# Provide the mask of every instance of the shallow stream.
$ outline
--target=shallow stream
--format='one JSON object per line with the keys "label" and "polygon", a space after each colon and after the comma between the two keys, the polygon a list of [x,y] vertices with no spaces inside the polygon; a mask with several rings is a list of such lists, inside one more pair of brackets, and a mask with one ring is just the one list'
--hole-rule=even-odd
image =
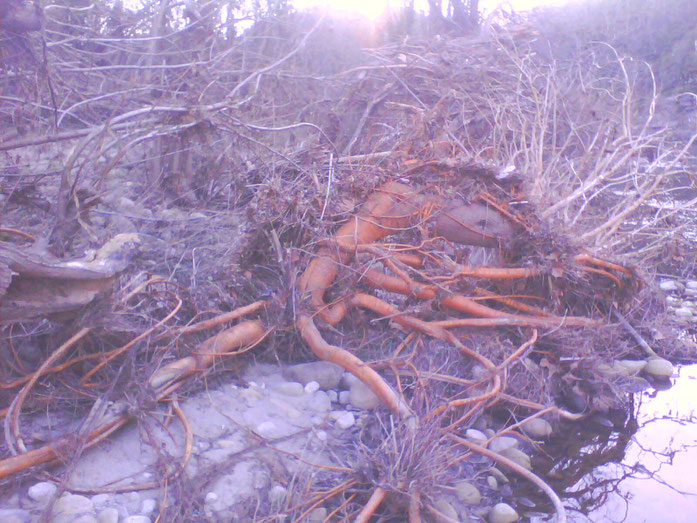
{"label": "shallow stream", "polygon": [[669,387],[662,390],[654,388],[636,394],[628,412],[615,412],[563,427],[569,431],[544,448],[551,456],[542,460],[540,472],[545,472],[549,481],[567,505],[577,508],[569,511],[569,521],[576,522],[679,523],[697,521],[697,417],[695,406],[697,395],[697,364],[678,367]]}

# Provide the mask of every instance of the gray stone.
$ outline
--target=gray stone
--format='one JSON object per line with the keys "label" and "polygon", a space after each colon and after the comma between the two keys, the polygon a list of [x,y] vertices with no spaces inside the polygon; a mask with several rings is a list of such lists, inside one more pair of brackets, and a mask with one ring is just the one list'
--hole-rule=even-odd
{"label": "gray stone", "polygon": [[[91,514],[84,514],[73,519],[65,519],[71,523],[99,523],[97,518]],[[62,515],[64,516],[59,516],[60,519],[68,515]]]}
{"label": "gray stone", "polygon": [[57,515],[62,514],[67,514],[75,515],[92,512],[93,510],[93,505],[91,500],[84,496],[65,493],[56,502],[53,508],[53,513]]}
{"label": "gray stone", "polygon": [[336,420],[336,426],[341,429],[344,430],[349,428],[355,424],[355,418],[352,412],[343,412]]}
{"label": "gray stone", "polygon": [[283,382],[276,387],[276,389],[279,393],[294,397],[302,396],[305,392],[302,384],[298,382]]}
{"label": "gray stone", "polygon": [[675,315],[681,318],[692,318],[693,314],[693,312],[691,308],[685,307],[681,307],[674,310],[675,314]]}
{"label": "gray stone", "polygon": [[311,399],[309,400],[308,405],[313,411],[321,413],[328,412],[331,408],[331,401],[327,393],[323,391],[318,391],[314,393]]}
{"label": "gray stone", "polygon": [[470,428],[466,430],[465,435],[466,439],[478,444],[484,444],[488,439],[486,435],[482,431],[475,429]]}
{"label": "gray stone", "polygon": [[545,420],[541,418],[535,418],[521,425],[521,430],[527,435],[532,438],[536,438],[540,439],[545,438],[551,435],[553,430],[551,424]]}
{"label": "gray stone", "polygon": [[442,514],[448,518],[452,520],[459,521],[459,517],[457,512],[453,506],[449,502],[443,498],[438,498],[434,503],[434,507]]}
{"label": "gray stone", "polygon": [[509,505],[505,503],[499,503],[491,509],[488,518],[490,523],[513,523],[518,521],[519,517],[518,513]]}
{"label": "gray stone", "polygon": [[517,448],[519,443],[517,439],[512,437],[506,436],[500,436],[492,440],[489,445],[489,449],[494,452],[500,453],[509,448]]}
{"label": "gray stone", "polygon": [[326,393],[332,403],[333,401],[333,403],[338,401],[338,393],[334,390],[327,390]]}
{"label": "gray stone", "polygon": [[98,523],[118,523],[119,519],[119,510],[113,507],[109,507],[100,511],[97,517]]}
{"label": "gray stone", "polygon": [[112,497],[108,494],[98,494],[92,497],[91,500],[92,501],[94,510],[99,511],[108,507],[111,505]]}
{"label": "gray stone", "polygon": [[56,492],[58,487],[54,483],[50,482],[39,482],[30,487],[27,492],[28,497],[37,503],[45,505],[51,498]]}
{"label": "gray stone", "polygon": [[349,390],[353,384],[361,380],[353,374],[349,372],[344,372],[341,378],[340,383],[341,388]]}
{"label": "gray stone", "polygon": [[151,498],[148,498],[143,500],[140,510],[140,514],[147,516],[150,516],[156,509],[158,504],[156,500]]}
{"label": "gray stone", "polygon": [[308,521],[313,523],[318,522],[322,522],[326,520],[327,514],[327,509],[323,507],[320,507],[315,509],[310,513],[308,517]]}
{"label": "gray stone", "polygon": [[349,398],[350,404],[357,408],[366,410],[373,409],[379,406],[381,402],[377,395],[366,385],[361,380],[351,384]]}
{"label": "gray stone", "polygon": [[18,509],[0,509],[0,521],[4,523],[29,523],[32,519],[30,513],[24,510]]}
{"label": "gray stone", "polygon": [[134,515],[126,518],[121,522],[124,523],[151,523],[151,519],[149,517],[142,515]]}
{"label": "gray stone", "polygon": [[305,385],[312,381],[317,382],[322,390],[332,389],[337,387],[344,372],[343,368],[330,362],[319,361],[295,365],[283,369],[283,375],[285,379],[295,381]]}
{"label": "gray stone", "polygon": [[693,290],[697,290],[697,281],[694,281],[690,280],[692,281],[687,281],[686,284],[687,289]]}
{"label": "gray stone", "polygon": [[350,392],[346,390],[339,392],[338,399],[339,403],[343,405],[350,403]]}
{"label": "gray stone", "polygon": [[320,386],[318,382],[316,381],[311,381],[304,385],[304,390],[306,394],[312,394],[320,390]]}
{"label": "gray stone", "polygon": [[261,436],[265,438],[273,438],[278,437],[278,433],[276,424],[272,421],[268,420],[261,423],[256,427],[255,432]]}
{"label": "gray stone", "polygon": [[679,288],[676,282],[672,280],[665,280],[659,283],[659,288],[664,291],[675,291],[679,290]]}
{"label": "gray stone", "polygon": [[497,479],[494,476],[490,475],[486,478],[488,486],[494,490],[498,490],[498,483]]}
{"label": "gray stone", "polygon": [[480,503],[482,498],[481,494],[476,486],[466,481],[461,481],[454,485],[456,495],[460,501],[462,501],[466,503],[475,505]]}
{"label": "gray stone", "polygon": [[530,458],[527,454],[518,449],[514,448],[509,448],[500,453],[502,456],[506,457],[512,461],[525,468],[531,470],[532,468]]}

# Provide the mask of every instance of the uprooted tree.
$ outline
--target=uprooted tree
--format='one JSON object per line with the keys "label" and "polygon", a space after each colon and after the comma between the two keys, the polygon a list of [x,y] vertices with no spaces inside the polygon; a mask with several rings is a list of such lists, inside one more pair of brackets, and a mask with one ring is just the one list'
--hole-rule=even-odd
{"label": "uprooted tree", "polygon": [[[678,260],[685,255],[679,234],[655,235],[656,226],[680,217],[680,207],[657,211],[648,206],[682,168],[695,136],[680,144],[652,124],[654,98],[643,98],[632,86],[650,72],[603,44],[594,45],[593,60],[562,65],[539,56],[535,32],[530,26],[491,27],[488,35],[403,43],[363,50],[371,31],[310,15],[263,19],[237,37],[231,29],[236,11],[215,2],[182,8],[154,2],[136,12],[104,3],[79,6],[58,3],[45,11],[43,31],[3,37],[2,183],[4,215],[0,253],[0,319],[3,323],[3,390],[6,456],[0,462],[0,478],[43,464],[64,461],[102,440],[133,418],[133,408],[119,397],[118,378],[127,365],[147,407],[197,386],[195,378],[263,344],[284,359],[305,359],[311,355],[337,363],[366,383],[395,416],[397,437],[423,447],[410,460],[431,460],[430,475],[410,477],[408,462],[379,475],[366,496],[349,495],[359,476],[341,483],[330,495],[343,497],[343,514],[366,522],[387,495],[402,496],[411,522],[431,510],[436,489],[473,453],[482,454],[538,485],[563,521],[564,506],[552,489],[521,463],[460,436],[483,413],[502,409],[512,416],[497,437],[540,417],[576,419],[623,402],[621,359],[646,360],[655,375],[673,372],[663,358],[671,337],[654,335],[668,320],[646,279],[649,265],[668,252]],[[37,402],[31,394],[55,376],[63,376],[65,401],[91,398],[82,430],[42,445],[29,446],[22,433],[20,413]],[[21,354],[29,343],[41,345],[46,354],[28,370]],[[317,493],[291,515],[299,518],[325,494]],[[160,481],[176,481],[182,467]]]}

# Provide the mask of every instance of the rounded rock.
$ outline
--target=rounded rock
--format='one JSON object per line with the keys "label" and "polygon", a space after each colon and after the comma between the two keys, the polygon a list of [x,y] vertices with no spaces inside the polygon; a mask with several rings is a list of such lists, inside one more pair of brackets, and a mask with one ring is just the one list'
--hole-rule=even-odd
{"label": "rounded rock", "polygon": [[434,503],[434,507],[442,514],[448,517],[449,519],[459,521],[459,517],[457,512],[453,506],[446,500],[442,498],[438,498]]}
{"label": "rounded rock", "polygon": [[675,291],[679,290],[678,284],[675,281],[671,280],[664,280],[659,283],[659,288],[664,291]]}
{"label": "rounded rock", "polygon": [[499,489],[498,488],[498,483],[497,479],[493,476],[489,475],[491,476],[487,476],[487,483],[489,487],[495,490]]}
{"label": "rounded rock", "polygon": [[93,511],[93,504],[91,500],[84,496],[66,493],[59,498],[53,507],[53,511],[55,515],[62,514],[79,514],[91,512]]}
{"label": "rounded rock", "polygon": [[350,404],[359,409],[367,410],[377,408],[380,404],[380,400],[376,394],[365,384],[361,381],[357,381],[351,385],[350,389],[349,398]]}
{"label": "rounded rock", "polygon": [[519,443],[517,439],[513,437],[507,436],[500,436],[495,438],[490,442],[489,447],[490,450],[497,453],[501,453],[509,448],[517,448]]}
{"label": "rounded rock", "polygon": [[98,523],[118,523],[119,519],[119,510],[113,507],[109,507],[100,511],[97,517]]}
{"label": "rounded rock", "polygon": [[282,394],[290,396],[298,397],[303,395],[305,391],[303,385],[298,382],[284,382],[279,384],[276,390]]}
{"label": "rounded rock", "polygon": [[352,412],[345,412],[336,418],[336,426],[340,429],[344,430],[352,427],[355,423],[355,418]]}
{"label": "rounded rock", "polygon": [[669,361],[662,358],[650,358],[647,362],[643,370],[648,374],[659,377],[670,377],[674,374],[674,369],[673,365]]}
{"label": "rounded rock", "polygon": [[350,392],[345,390],[346,391],[341,391],[338,396],[338,400],[340,404],[345,405],[349,403],[350,403]]}
{"label": "rounded rock", "polygon": [[305,383],[304,389],[305,393],[309,394],[313,394],[318,391],[320,390],[320,386],[318,382],[316,381],[311,381],[306,384]]}
{"label": "rounded rock", "polygon": [[344,373],[344,369],[338,365],[328,362],[319,361],[295,365],[283,369],[282,374],[286,379],[299,382],[304,385],[312,381],[317,382],[322,390],[332,389],[337,387]]}
{"label": "rounded rock", "polygon": [[28,523],[33,520],[31,514],[27,511],[20,509],[4,509],[0,508],[0,520],[4,523]]}
{"label": "rounded rock", "polygon": [[54,495],[58,487],[54,483],[50,482],[39,482],[30,487],[27,492],[28,497],[35,501],[35,502],[44,504],[48,502],[50,498]]}
{"label": "rounded rock", "polygon": [[309,522],[322,522],[326,520],[327,514],[327,509],[323,507],[320,507],[315,509],[309,514],[308,519]]}
{"label": "rounded rock", "polygon": [[332,403],[336,403],[338,400],[338,393],[334,390],[327,390],[326,393]]}
{"label": "rounded rock", "polygon": [[551,424],[545,420],[541,418],[535,418],[521,425],[521,430],[527,435],[532,438],[537,438],[542,439],[547,437],[551,435],[553,430]]}
{"label": "rounded rock", "polygon": [[509,505],[505,503],[499,503],[493,507],[489,513],[488,518],[490,523],[513,523],[519,520],[519,516],[517,512]]}
{"label": "rounded rock", "polygon": [[686,284],[687,289],[696,290],[697,290],[697,281],[687,281]]}
{"label": "rounded rock", "polygon": [[156,510],[157,506],[157,500],[151,498],[143,499],[140,510],[140,514],[147,516],[150,516]]}
{"label": "rounded rock", "polygon": [[480,503],[482,498],[481,494],[477,487],[470,483],[466,481],[462,481],[457,483],[454,487],[456,495],[459,500],[472,505],[476,505]]}
{"label": "rounded rock", "polygon": [[527,454],[523,452],[516,448],[508,448],[500,454],[521,466],[529,470],[533,469],[532,468],[530,458]]}
{"label": "rounded rock", "polygon": [[688,319],[693,317],[693,312],[691,308],[686,307],[682,306],[684,307],[677,308],[674,312],[677,317],[682,318],[688,318]]}
{"label": "rounded rock", "polygon": [[465,434],[465,438],[473,442],[481,445],[485,443],[488,439],[485,433],[479,430],[470,428],[466,430]]}
{"label": "rounded rock", "polygon": [[149,517],[142,515],[134,515],[126,518],[121,522],[124,523],[151,523],[151,519]]}

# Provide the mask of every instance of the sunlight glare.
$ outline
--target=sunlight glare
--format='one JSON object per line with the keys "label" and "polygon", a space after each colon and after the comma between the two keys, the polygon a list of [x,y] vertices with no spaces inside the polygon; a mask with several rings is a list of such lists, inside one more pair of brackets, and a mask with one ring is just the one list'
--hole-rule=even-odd
{"label": "sunlight glare", "polygon": [[328,8],[335,12],[358,14],[362,15],[374,21],[385,12],[388,6],[395,8],[401,7],[402,3],[398,0],[294,0],[292,3],[297,10],[319,7],[324,8]]}

